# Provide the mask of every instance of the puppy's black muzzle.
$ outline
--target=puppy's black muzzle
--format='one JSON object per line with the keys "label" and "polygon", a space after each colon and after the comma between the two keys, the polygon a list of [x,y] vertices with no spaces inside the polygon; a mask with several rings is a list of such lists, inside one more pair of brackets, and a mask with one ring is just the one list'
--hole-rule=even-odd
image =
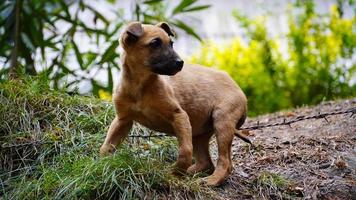
{"label": "puppy's black muzzle", "polygon": [[176,59],[172,59],[165,62],[156,63],[151,65],[152,72],[162,75],[167,75],[172,76],[181,71],[184,65],[184,61],[179,58],[174,58]]}

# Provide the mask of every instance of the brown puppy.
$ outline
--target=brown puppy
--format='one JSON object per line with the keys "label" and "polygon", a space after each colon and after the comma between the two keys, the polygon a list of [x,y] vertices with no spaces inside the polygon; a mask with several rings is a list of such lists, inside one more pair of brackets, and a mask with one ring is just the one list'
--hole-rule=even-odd
{"label": "brown puppy", "polygon": [[[213,174],[202,180],[208,185],[220,185],[232,171],[231,152],[231,146],[236,128],[242,125],[246,117],[247,103],[245,95],[234,81],[224,72],[196,65],[189,65],[185,64],[183,69],[183,62],[173,49],[173,43],[170,37],[174,35],[170,27],[165,23],[160,23],[156,25],[143,25],[137,21],[129,24],[121,37],[121,43],[124,49],[120,83],[115,90],[113,98],[117,114],[110,127],[105,140],[100,150],[101,155],[113,153],[117,145],[121,143],[128,134],[134,121],[154,130],[176,136],[179,144],[179,155],[175,166],[176,170],[191,173],[203,171],[213,171]],[[212,134],[216,135],[219,156],[215,171],[209,152],[209,141]],[[193,153],[195,158],[195,164],[192,165],[192,157]]]}

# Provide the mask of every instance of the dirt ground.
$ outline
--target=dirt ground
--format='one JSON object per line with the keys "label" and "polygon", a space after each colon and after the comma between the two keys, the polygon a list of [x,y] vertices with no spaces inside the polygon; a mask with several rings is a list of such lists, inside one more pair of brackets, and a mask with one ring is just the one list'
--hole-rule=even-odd
{"label": "dirt ground", "polygon": [[[233,153],[234,171],[224,185],[217,189],[220,199],[356,199],[356,115],[348,114],[328,116],[327,120],[321,119],[314,119],[297,122],[290,126],[281,126],[252,131],[248,132],[254,146],[251,146],[236,137],[232,148]],[[352,99],[323,103],[313,107],[303,107],[298,109],[270,114],[248,119],[243,127],[255,125],[259,120],[259,124],[281,122],[285,117],[288,121],[299,116],[306,116],[335,111],[340,111],[356,107],[356,98]],[[211,153],[216,159],[216,145],[212,146]]]}

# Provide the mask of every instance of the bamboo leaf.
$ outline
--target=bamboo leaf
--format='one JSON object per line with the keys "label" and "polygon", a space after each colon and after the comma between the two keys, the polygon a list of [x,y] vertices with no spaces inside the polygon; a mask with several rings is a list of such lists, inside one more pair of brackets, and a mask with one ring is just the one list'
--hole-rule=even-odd
{"label": "bamboo leaf", "polygon": [[116,55],[116,49],[119,45],[119,41],[114,41],[106,50],[103,55],[101,61],[97,64],[102,64],[108,61],[113,59]]}
{"label": "bamboo leaf", "polygon": [[83,56],[85,59],[84,69],[87,69],[94,61],[98,56],[98,54],[93,52],[88,52],[83,55]]}
{"label": "bamboo leaf", "polygon": [[76,58],[82,70],[83,69],[84,69],[82,56],[77,45],[74,41],[75,40],[71,40],[71,43],[73,47],[73,49],[75,53]]}
{"label": "bamboo leaf", "polygon": [[14,10],[15,2],[16,1],[5,1],[5,3],[4,4],[0,6],[0,18],[5,19],[9,17],[13,11]]}
{"label": "bamboo leaf", "polygon": [[195,0],[182,0],[174,9],[172,13],[173,15],[181,12],[186,8],[190,6],[191,5],[197,1]]}
{"label": "bamboo leaf", "polygon": [[183,10],[182,12],[190,12],[202,10],[207,9],[212,5],[200,5],[202,6],[198,6],[189,8]]}
{"label": "bamboo leaf", "polygon": [[21,35],[22,42],[26,45],[26,47],[32,51],[35,51],[36,49],[30,38],[26,33],[22,32]]}
{"label": "bamboo leaf", "polygon": [[85,5],[86,7],[87,8],[93,12],[96,18],[100,19],[102,21],[107,25],[110,23],[103,15],[92,7],[88,5]]}
{"label": "bamboo leaf", "polygon": [[178,27],[183,30],[188,34],[191,35],[200,41],[202,40],[198,34],[190,27],[183,22],[179,20],[176,20],[171,23],[176,26],[177,27]]}
{"label": "bamboo leaf", "polygon": [[111,63],[113,66],[114,67],[117,69],[120,69],[120,66],[115,62],[111,62]]}
{"label": "bamboo leaf", "polygon": [[73,21],[71,19],[71,15],[69,11],[69,8],[70,4],[68,4],[64,1],[59,1],[60,4],[63,11],[64,11],[66,15],[65,19],[66,18],[68,19],[69,17],[69,21]]}
{"label": "bamboo leaf", "polygon": [[58,65],[62,71],[65,75],[71,73],[73,73],[73,71],[68,68],[62,63],[60,63],[62,62],[58,63]]}
{"label": "bamboo leaf", "polygon": [[115,25],[115,28],[111,31],[112,32],[107,35],[107,39],[111,38],[113,35],[117,33],[124,23],[122,22],[119,23]]}
{"label": "bamboo leaf", "polygon": [[105,89],[99,82],[93,79],[91,79],[91,82],[93,87],[92,91],[94,96],[99,96],[99,90],[101,89]]}
{"label": "bamboo leaf", "polygon": [[107,71],[108,69],[108,90],[111,91],[113,90],[113,79],[112,72],[110,64],[109,65]]}
{"label": "bamboo leaf", "polygon": [[163,1],[161,0],[147,0],[142,3],[144,4],[153,4]]}

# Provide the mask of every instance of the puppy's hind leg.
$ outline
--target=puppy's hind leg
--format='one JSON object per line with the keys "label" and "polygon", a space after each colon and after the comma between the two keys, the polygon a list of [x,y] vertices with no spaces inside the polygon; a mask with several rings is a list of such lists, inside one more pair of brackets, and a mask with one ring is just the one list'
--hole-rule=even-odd
{"label": "puppy's hind leg", "polygon": [[187,173],[192,174],[200,172],[204,172],[211,173],[214,171],[214,166],[211,159],[209,151],[209,143],[212,133],[207,133],[209,134],[202,135],[196,136],[198,137],[193,137],[193,153],[195,160],[195,164],[192,165],[188,168]]}
{"label": "puppy's hind leg", "polygon": [[217,165],[213,174],[203,179],[203,181],[206,185],[215,186],[220,185],[228,176],[232,170],[231,151],[231,147],[234,136],[235,130],[235,122],[233,114],[221,109],[216,109],[213,114],[214,126],[217,141],[218,149],[218,158]]}
{"label": "puppy's hind leg", "polygon": [[109,129],[105,140],[100,149],[100,156],[104,156],[112,154],[116,150],[116,146],[120,144],[125,139],[129,132],[132,126],[133,122],[130,120],[123,119],[119,119],[119,117],[115,117],[115,118],[112,122]]}

